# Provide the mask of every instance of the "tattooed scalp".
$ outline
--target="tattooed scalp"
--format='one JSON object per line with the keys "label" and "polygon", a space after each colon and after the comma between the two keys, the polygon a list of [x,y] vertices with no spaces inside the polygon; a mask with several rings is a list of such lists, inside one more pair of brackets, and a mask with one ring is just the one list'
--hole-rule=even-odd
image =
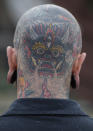
{"label": "tattooed scalp", "polygon": [[76,56],[80,53],[82,45],[81,33],[80,28],[76,20],[72,14],[65,9],[61,7],[54,5],[49,4],[47,5],[41,5],[33,8],[28,11],[23,15],[19,21],[15,32],[14,41],[14,47],[16,48],[17,52],[17,61],[18,65],[17,74],[17,81],[18,97],[32,97],[51,98],[66,98],[69,96],[70,84],[72,67],[73,63],[76,58]]}

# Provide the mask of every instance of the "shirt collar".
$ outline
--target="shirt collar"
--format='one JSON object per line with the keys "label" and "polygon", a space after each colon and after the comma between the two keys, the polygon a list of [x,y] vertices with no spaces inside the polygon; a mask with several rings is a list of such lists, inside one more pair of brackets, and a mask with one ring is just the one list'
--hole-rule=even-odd
{"label": "shirt collar", "polygon": [[49,115],[73,115],[86,116],[86,114],[80,109],[80,105],[76,102],[72,100],[58,99],[46,99],[40,98],[42,99],[38,98],[23,98],[15,100],[11,106],[10,106],[8,111],[4,114],[2,116],[20,115],[44,115],[42,114]]}

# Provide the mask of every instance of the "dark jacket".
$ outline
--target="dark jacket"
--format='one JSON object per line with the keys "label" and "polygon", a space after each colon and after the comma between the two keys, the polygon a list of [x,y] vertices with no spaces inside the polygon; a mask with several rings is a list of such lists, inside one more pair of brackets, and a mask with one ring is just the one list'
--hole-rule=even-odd
{"label": "dark jacket", "polygon": [[74,101],[70,100],[52,99],[34,99],[26,98],[24,99],[19,99],[14,102],[6,113],[0,117],[0,131],[93,131],[93,119],[91,118],[83,112],[80,108],[79,104],[78,104]]}

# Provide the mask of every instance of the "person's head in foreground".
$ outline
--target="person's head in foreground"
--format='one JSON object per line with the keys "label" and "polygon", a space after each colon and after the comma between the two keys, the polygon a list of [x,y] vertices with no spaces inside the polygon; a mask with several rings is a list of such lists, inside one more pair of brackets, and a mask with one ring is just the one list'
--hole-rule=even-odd
{"label": "person's head in foreground", "polygon": [[[79,74],[81,69],[82,63],[83,63],[86,56],[86,53],[81,53],[82,44],[81,31],[78,23],[72,14],[65,9],[55,5],[41,5],[34,8],[33,8],[24,14],[19,21],[15,32],[14,41],[14,48],[10,47],[7,48],[7,53],[9,66],[9,70],[7,78],[10,83],[13,83],[16,79],[17,83],[17,97],[20,98],[64,98],[69,98],[70,87],[77,88],[79,87]],[[17,80],[16,77],[16,70],[17,72]]]}

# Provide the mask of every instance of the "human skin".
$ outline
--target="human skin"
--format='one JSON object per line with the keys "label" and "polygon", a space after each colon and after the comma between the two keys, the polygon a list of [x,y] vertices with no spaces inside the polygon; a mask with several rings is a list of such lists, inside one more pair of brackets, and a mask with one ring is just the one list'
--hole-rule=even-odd
{"label": "human skin", "polygon": [[[71,79],[72,72],[74,74],[77,85],[79,85],[79,71],[80,73],[81,66],[86,56],[86,54],[84,53],[80,54],[82,46],[82,41],[80,28],[77,22],[73,16],[66,10],[60,7],[53,5],[42,5],[44,6],[39,6],[34,8],[30,10],[22,17],[17,26],[14,39],[14,48],[9,47],[7,51],[8,57],[8,63],[13,63],[11,64],[10,65],[10,69],[8,75],[8,80],[10,80],[15,69],[17,70],[17,97],[20,98],[62,98],[66,99],[70,97],[69,96]],[[11,54],[10,52],[12,52],[12,57],[14,56],[14,63],[9,60],[10,56],[9,53]],[[11,70],[11,65],[13,65],[12,69]]]}

